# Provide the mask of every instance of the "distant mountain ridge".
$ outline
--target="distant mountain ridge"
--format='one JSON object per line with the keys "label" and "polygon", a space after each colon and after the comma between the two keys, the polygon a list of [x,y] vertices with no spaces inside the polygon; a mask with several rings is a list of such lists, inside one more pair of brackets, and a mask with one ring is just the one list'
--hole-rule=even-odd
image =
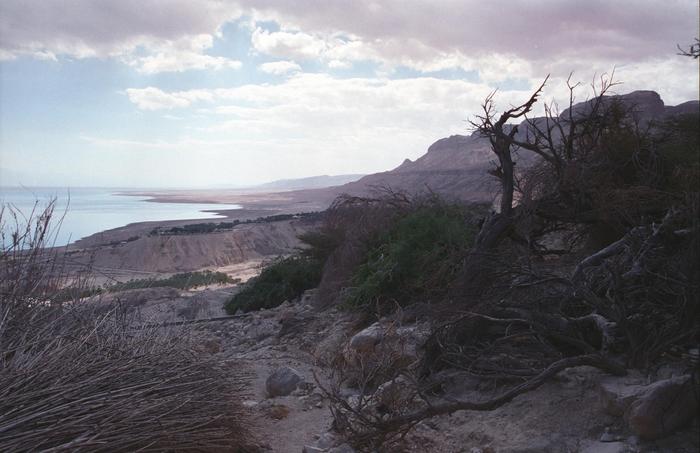
{"label": "distant mountain ridge", "polygon": [[344,175],[323,175],[294,179],[285,179],[277,180],[259,185],[254,187],[255,189],[290,190],[311,189],[332,187],[341,185],[356,181],[365,175],[359,174],[346,174]]}
{"label": "distant mountain ridge", "polygon": [[[496,158],[491,151],[489,141],[475,133],[468,135],[455,135],[441,139],[432,144],[424,155],[414,161],[407,159],[399,166],[389,171],[368,175],[358,180],[339,187],[338,191],[356,195],[366,194],[376,187],[389,187],[394,190],[401,190],[409,192],[419,192],[429,190],[449,198],[454,198],[466,201],[491,201],[497,188],[497,181],[486,172]],[[680,114],[697,113],[700,108],[700,102],[696,100],[685,102],[675,106],[666,106],[658,93],[647,90],[605,97],[610,100],[620,100],[625,104],[634,107],[635,115],[644,122],[653,119],[662,119]],[[533,162],[534,154],[525,151],[520,158],[521,162]],[[586,110],[587,101],[573,105],[574,112]],[[519,125],[519,135],[525,135],[525,121]],[[564,111],[562,117],[568,112]]]}

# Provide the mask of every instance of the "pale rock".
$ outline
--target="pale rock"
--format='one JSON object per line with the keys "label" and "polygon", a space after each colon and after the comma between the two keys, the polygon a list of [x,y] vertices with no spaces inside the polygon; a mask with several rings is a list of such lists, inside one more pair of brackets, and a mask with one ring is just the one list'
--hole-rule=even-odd
{"label": "pale rock", "polygon": [[355,334],[350,340],[348,346],[351,349],[358,353],[365,353],[373,351],[380,342],[385,334],[385,328],[378,322],[377,322]]}
{"label": "pale rock", "polygon": [[645,391],[646,387],[642,385],[634,384],[628,384],[623,381],[616,378],[602,380],[599,385],[599,396],[604,410],[611,415],[616,416],[620,416],[624,415],[634,401]]}
{"label": "pale rock", "polygon": [[316,446],[305,445],[302,450],[302,453],[321,453],[325,452],[325,450],[321,448],[315,447]]}
{"label": "pale rock", "polygon": [[323,449],[329,449],[337,445],[339,441],[338,437],[334,434],[330,432],[326,432],[320,436],[317,442],[316,446]]}
{"label": "pale rock", "polygon": [[302,375],[297,371],[290,367],[282,367],[275,370],[266,380],[266,389],[268,396],[272,397],[281,396],[286,396],[293,392],[304,379]]}
{"label": "pale rock", "polygon": [[257,406],[259,403],[257,401],[253,400],[246,400],[242,402],[242,405],[247,408],[251,408]]}
{"label": "pale rock", "polygon": [[351,445],[345,443],[338,446],[330,449],[327,453],[356,453],[356,450],[350,446]]}
{"label": "pale rock", "polygon": [[636,401],[631,404],[629,412],[626,418],[630,429],[642,439],[651,440],[662,438],[689,422],[697,413],[698,407],[697,393],[693,387],[693,382],[690,376],[683,376],[655,382]]}
{"label": "pale rock", "polygon": [[580,450],[580,453],[625,453],[629,451],[628,446],[623,442],[592,442]]}

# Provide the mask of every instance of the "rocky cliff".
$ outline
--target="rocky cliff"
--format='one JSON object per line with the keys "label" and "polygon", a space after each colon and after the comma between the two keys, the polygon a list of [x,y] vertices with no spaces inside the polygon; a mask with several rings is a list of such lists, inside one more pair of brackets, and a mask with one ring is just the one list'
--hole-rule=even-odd
{"label": "rocky cliff", "polygon": [[[389,171],[367,175],[359,180],[339,187],[337,191],[353,194],[366,194],[375,187],[389,187],[395,190],[402,190],[410,192],[433,191],[449,198],[455,198],[466,201],[491,201],[497,188],[496,181],[486,172],[496,158],[491,152],[489,141],[475,134],[470,135],[455,135],[441,139],[432,144],[424,155],[414,161],[407,159],[399,166]],[[674,106],[666,106],[658,93],[646,90],[606,97],[610,102],[619,101],[633,109],[635,117],[644,122],[651,120],[660,120],[680,114],[697,113],[700,107],[699,101],[690,101]],[[520,165],[527,165],[535,161],[530,153],[524,152],[520,157]],[[574,112],[584,112],[590,104],[587,100],[573,106]],[[518,127],[522,136],[527,128],[523,121]],[[568,110],[563,110],[562,117],[568,116]],[[535,122],[544,119],[535,117]]]}

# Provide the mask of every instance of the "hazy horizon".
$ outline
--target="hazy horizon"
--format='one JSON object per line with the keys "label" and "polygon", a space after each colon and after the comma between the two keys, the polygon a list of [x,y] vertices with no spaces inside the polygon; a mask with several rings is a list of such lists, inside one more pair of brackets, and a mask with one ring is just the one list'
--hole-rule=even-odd
{"label": "hazy horizon", "polygon": [[572,1],[510,2],[507,7],[475,1],[320,2],[177,0],[164,4],[156,0],[93,1],[9,0],[0,3],[0,186],[139,188],[243,188],[278,180],[330,174],[367,174],[387,170],[422,155],[430,144],[445,136],[468,133],[466,120],[478,112],[483,98],[497,88],[497,108],[521,101],[550,73],[544,99],[566,100],[566,79],[573,70],[573,80],[583,82],[578,99],[583,100],[594,77],[615,70],[616,94],[645,89],[658,91],[667,106],[698,98],[698,61],[677,55],[677,45],[688,46],[698,34],[698,6],[696,1]]}

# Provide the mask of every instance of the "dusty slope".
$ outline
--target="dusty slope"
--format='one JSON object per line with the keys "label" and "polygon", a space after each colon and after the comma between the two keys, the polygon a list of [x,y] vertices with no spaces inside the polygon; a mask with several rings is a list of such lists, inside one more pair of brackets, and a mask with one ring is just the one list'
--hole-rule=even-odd
{"label": "dusty slope", "polygon": [[235,277],[246,279],[256,272],[250,272],[264,260],[291,253],[301,245],[298,236],[309,228],[310,224],[303,221],[294,220],[266,223],[242,224],[230,231],[202,234],[155,236],[148,235],[152,225],[145,229],[127,228],[129,237],[137,239],[126,240],[124,231],[99,234],[99,241],[94,238],[88,238],[70,247],[67,256],[67,263],[72,269],[91,268],[98,276],[100,283],[111,279],[124,280],[131,278],[198,270],[204,268],[222,270]]}

